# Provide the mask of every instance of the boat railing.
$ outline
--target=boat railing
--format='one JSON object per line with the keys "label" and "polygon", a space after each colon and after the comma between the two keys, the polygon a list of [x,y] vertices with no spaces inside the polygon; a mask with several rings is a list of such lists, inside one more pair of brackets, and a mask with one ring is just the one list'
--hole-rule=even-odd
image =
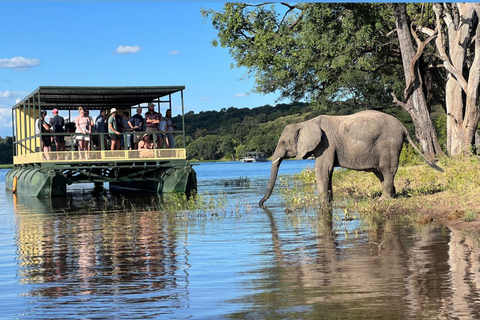
{"label": "boat railing", "polygon": [[[71,163],[72,161],[93,162],[135,161],[156,160],[186,160],[186,152],[185,148],[166,148],[165,140],[162,144],[162,149],[158,144],[158,136],[162,135],[163,139],[166,133],[181,133],[184,131],[152,132],[140,132],[124,132],[121,134],[125,140],[128,136],[139,135],[141,139],[144,134],[148,134],[152,137],[153,149],[148,149],[134,150],[132,144],[132,150],[113,150],[107,149],[109,137],[109,133],[97,133],[85,134],[72,132],[62,133],[41,133],[16,142],[17,150],[14,160],[14,164],[40,163],[49,162]],[[55,140],[52,141],[52,151],[47,151],[41,150],[41,139],[46,136],[48,138],[61,136],[65,136],[65,151],[55,150]],[[83,140],[89,142],[90,146],[90,150],[78,150],[78,136],[84,136]]]}

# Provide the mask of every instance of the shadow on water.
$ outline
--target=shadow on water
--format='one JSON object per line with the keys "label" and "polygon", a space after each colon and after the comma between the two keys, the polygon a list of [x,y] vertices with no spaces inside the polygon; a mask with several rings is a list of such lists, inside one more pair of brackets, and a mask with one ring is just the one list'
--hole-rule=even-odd
{"label": "shadow on water", "polygon": [[[478,233],[461,231],[433,225],[421,226],[402,225],[387,219],[373,226],[363,216],[347,214],[340,208],[321,211],[310,209],[287,214],[281,201],[274,196],[269,201],[269,209],[258,209],[257,204],[263,190],[265,177],[249,176],[249,186],[224,185],[230,177],[213,182],[213,178],[199,181],[199,185],[209,186],[213,198],[226,197],[225,204],[209,203],[207,210],[220,210],[223,214],[198,215],[198,210],[184,210],[179,214],[170,214],[159,205],[168,202],[155,194],[135,193],[123,196],[108,191],[98,194],[89,189],[75,190],[65,198],[46,200],[18,197],[8,193],[0,196],[13,198],[14,226],[11,236],[14,240],[14,258],[11,262],[0,257],[0,283],[5,290],[0,303],[5,318],[53,319],[81,318],[126,319],[136,318],[187,319],[431,319],[441,318],[480,319],[480,242]],[[230,173],[235,179],[241,175]],[[9,276],[16,281],[4,280]]]}

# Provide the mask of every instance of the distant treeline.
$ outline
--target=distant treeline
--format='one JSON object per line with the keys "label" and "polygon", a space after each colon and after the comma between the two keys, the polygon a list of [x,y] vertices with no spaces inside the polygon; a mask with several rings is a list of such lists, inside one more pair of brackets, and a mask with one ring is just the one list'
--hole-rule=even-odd
{"label": "distant treeline", "polygon": [[11,137],[1,138],[0,136],[0,164],[13,164],[13,138]]}
{"label": "distant treeline", "polygon": [[[203,160],[237,160],[250,151],[266,152],[269,157],[273,154],[280,135],[286,125],[308,120],[322,114],[337,115],[345,115],[357,112],[365,108],[357,105],[344,101],[329,106],[329,110],[314,110],[310,104],[300,102],[288,104],[279,104],[275,106],[268,105],[250,109],[246,108],[239,109],[234,107],[226,108],[216,111],[207,111],[196,114],[192,111],[185,114],[186,146],[188,159]],[[13,158],[12,137],[0,138],[0,164],[13,164]],[[390,108],[382,111],[392,114],[403,122],[414,137],[414,128],[410,116],[399,108]],[[176,134],[176,146],[183,147],[183,138],[182,134]],[[445,116],[437,117],[437,127],[444,128]],[[181,116],[177,116],[173,120],[177,127],[181,129],[182,121]],[[438,130],[440,141],[445,140],[445,133]]]}
{"label": "distant treeline", "polygon": [[[228,159],[237,160],[250,151],[266,152],[269,157],[274,151],[280,135],[286,125],[311,119],[321,114],[340,115],[350,114],[359,111],[362,107],[354,107],[344,101],[330,107],[328,111],[314,110],[310,104],[298,102],[289,104],[279,104],[275,106],[268,105],[251,109],[247,108],[240,109],[232,107],[218,111],[207,111],[196,114],[192,111],[185,115],[187,158],[201,160],[211,160]],[[405,112],[398,109],[382,110],[393,114],[405,123],[406,127],[413,130],[410,117]],[[182,135],[177,135],[177,146],[183,146]],[[173,121],[181,125],[181,117],[177,116]]]}

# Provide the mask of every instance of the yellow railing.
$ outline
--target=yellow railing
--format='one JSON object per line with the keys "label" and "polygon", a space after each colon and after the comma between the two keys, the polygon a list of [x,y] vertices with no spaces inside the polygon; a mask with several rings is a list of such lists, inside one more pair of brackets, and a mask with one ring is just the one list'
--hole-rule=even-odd
{"label": "yellow railing", "polygon": [[52,152],[39,152],[21,155],[14,157],[14,164],[43,163],[62,163],[66,164],[74,162],[76,163],[80,162],[84,163],[115,162],[149,161],[164,160],[186,160],[186,150],[182,148],[177,149],[153,149],[131,150],[120,150],[112,151],[108,150],[94,151],[74,151]]}

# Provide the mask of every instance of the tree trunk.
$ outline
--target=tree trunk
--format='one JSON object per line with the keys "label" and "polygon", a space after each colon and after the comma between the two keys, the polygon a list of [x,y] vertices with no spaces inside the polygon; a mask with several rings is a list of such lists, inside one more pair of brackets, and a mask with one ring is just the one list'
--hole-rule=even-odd
{"label": "tree trunk", "polygon": [[[400,47],[406,83],[407,87],[411,78],[415,79],[411,92],[407,97],[407,102],[401,105],[410,115],[415,126],[415,134],[420,143],[427,158],[431,160],[435,158],[435,155],[444,154],[438,141],[437,135],[430,116],[426,98],[426,94],[420,80],[422,76],[418,67],[414,60],[416,54],[412,40],[405,3],[395,3],[393,6],[396,24],[396,29]],[[412,63],[416,66],[411,68]]]}
{"label": "tree trunk", "polygon": [[[480,76],[480,26],[478,22],[480,5],[474,3],[458,4],[451,4],[457,10],[445,10],[447,5],[435,4],[436,22],[439,33],[436,42],[437,49],[447,71],[446,98],[447,122],[447,153],[452,156],[464,153],[470,153],[479,119],[478,100],[478,91]],[[468,52],[469,46],[474,40],[474,48],[473,52]],[[472,28],[477,28],[474,35],[471,40]],[[441,29],[442,25],[447,30],[443,33]],[[442,39],[444,35],[448,36],[446,40]],[[473,53],[473,60],[468,56]]]}

